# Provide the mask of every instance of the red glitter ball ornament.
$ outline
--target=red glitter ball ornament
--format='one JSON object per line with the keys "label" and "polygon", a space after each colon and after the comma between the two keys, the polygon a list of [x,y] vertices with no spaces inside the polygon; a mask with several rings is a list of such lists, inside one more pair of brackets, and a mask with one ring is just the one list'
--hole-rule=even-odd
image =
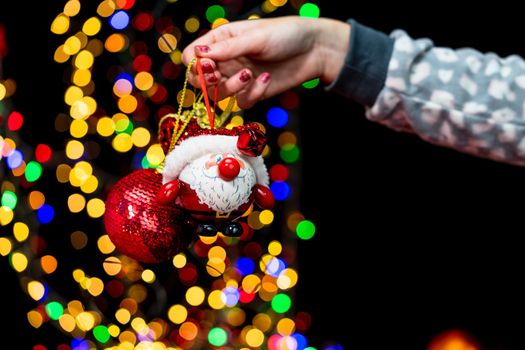
{"label": "red glitter ball ornament", "polygon": [[158,263],[170,259],[176,254],[186,249],[190,243],[194,230],[193,225],[185,213],[173,206],[162,205],[155,199],[162,184],[162,176],[153,169],[137,170],[118,181],[111,190],[106,201],[106,209],[104,220],[106,230],[113,244],[124,254],[143,263]]}

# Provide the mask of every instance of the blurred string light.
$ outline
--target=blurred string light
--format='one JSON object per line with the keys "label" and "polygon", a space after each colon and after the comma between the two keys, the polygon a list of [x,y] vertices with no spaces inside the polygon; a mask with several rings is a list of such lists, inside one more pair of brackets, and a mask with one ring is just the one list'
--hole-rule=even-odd
{"label": "blurred string light", "polygon": [[[38,226],[56,221],[57,209],[46,201],[51,197],[69,212],[70,218],[86,218],[100,223],[105,210],[103,194],[115,180],[94,165],[102,147],[110,146],[114,157],[131,153],[134,168],[157,168],[165,156],[156,140],[154,120],[177,109],[171,103],[179,98],[179,92],[172,89],[182,70],[180,43],[183,35],[198,35],[200,31],[227,23],[234,10],[224,3],[208,6],[201,17],[191,16],[177,24],[160,10],[168,4],[160,0],[154,10],[137,9],[133,0],[104,0],[99,2],[95,13],[87,13],[79,0],[68,0],[49,27],[60,41],[53,56],[57,64],[67,64],[68,84],[63,96],[65,109],[55,118],[55,129],[64,136],[64,149],[56,152],[47,145],[39,143],[34,150],[19,147],[18,133],[27,122],[21,112],[5,109],[5,102],[17,90],[13,80],[0,80],[0,112],[5,115],[7,132],[0,135],[0,159],[6,162],[9,175],[1,184],[0,224],[8,228],[13,236],[0,237],[0,255],[9,257],[11,267],[21,274],[21,282],[28,295],[37,305],[27,313],[28,324],[37,329],[49,322],[71,337],[71,342],[58,346],[60,350],[97,348],[120,349],[191,349],[228,346],[276,349],[313,349],[305,337],[312,319],[304,312],[293,315],[293,288],[299,283],[291,246],[272,239],[267,245],[258,231],[273,224],[283,213],[266,210],[248,210],[240,239],[220,236],[197,240],[189,251],[174,256],[171,267],[178,291],[184,289],[180,299],[168,305],[153,318],[149,319],[146,305],[156,299],[156,290],[163,289],[162,271],[141,266],[135,261],[119,254],[107,235],[63,227],[61,233],[69,247],[81,257],[94,248],[100,253],[79,266],[56,254],[57,248],[46,244],[45,237],[38,235]],[[271,188],[277,200],[285,202],[294,198],[293,186],[301,154],[294,125],[299,99],[297,92],[289,91],[279,96],[279,104],[269,109],[266,115],[268,124],[278,132],[277,143],[266,148],[263,155],[276,158],[270,168]],[[301,2],[301,6],[286,0],[266,0],[247,17],[256,18],[286,6],[303,16],[319,16],[317,4]],[[285,213],[285,238],[311,239],[315,233],[315,225],[297,211]],[[82,299],[66,300],[46,282],[46,275],[63,273],[82,293]],[[95,73],[108,78],[115,103],[109,103],[97,95]],[[64,191],[58,196],[37,184],[52,165],[54,178]],[[117,55],[122,64],[108,67],[102,73],[95,71],[99,57]],[[236,113],[226,128],[245,124],[245,117]],[[192,105],[195,95],[190,91],[183,102],[185,108]],[[31,244],[33,256],[20,249],[22,244]],[[42,344],[35,344],[34,349],[48,349],[43,336]],[[319,80],[305,83],[304,88],[314,88]],[[165,53],[166,60],[158,63],[158,53]],[[147,41],[139,39],[139,33],[146,33]]]}

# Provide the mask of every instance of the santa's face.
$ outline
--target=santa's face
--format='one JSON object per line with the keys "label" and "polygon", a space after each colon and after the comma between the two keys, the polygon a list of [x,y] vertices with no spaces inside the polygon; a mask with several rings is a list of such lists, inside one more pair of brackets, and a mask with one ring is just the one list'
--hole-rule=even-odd
{"label": "santa's face", "polygon": [[[252,189],[256,183],[256,177],[255,172],[249,162],[241,157],[232,154],[224,153],[215,154],[206,155],[196,159],[185,167],[180,174],[179,179],[187,183],[196,193],[200,202],[206,204],[212,209],[221,213],[225,213],[233,211],[249,201]],[[233,158],[238,162],[239,168],[238,174],[233,179],[225,179],[219,172],[219,163],[227,158]]]}

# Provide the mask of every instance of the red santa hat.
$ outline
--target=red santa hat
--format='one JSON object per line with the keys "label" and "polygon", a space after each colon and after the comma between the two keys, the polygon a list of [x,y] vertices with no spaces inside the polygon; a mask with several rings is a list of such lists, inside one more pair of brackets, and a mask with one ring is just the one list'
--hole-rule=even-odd
{"label": "red santa hat", "polygon": [[160,123],[159,140],[166,156],[163,172],[163,184],[178,178],[181,172],[189,163],[205,155],[215,153],[227,153],[235,155],[249,162],[255,172],[257,184],[268,186],[269,182],[268,172],[261,154],[266,144],[267,138],[257,124],[253,123],[235,127],[230,130],[223,128],[211,129],[201,128],[195,119],[191,120],[177,141],[173,150],[169,151],[170,144],[173,136],[173,132],[177,123],[175,116],[166,118]]}

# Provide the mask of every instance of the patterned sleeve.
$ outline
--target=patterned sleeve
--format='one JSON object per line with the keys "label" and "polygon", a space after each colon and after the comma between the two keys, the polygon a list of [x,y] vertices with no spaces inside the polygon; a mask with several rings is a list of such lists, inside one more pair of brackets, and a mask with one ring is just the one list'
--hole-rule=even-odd
{"label": "patterned sleeve", "polygon": [[483,54],[473,49],[467,48],[457,50],[435,47],[430,39],[412,39],[405,32],[397,30],[389,36],[350,20],[351,26],[350,46],[344,66],[336,80],[326,89],[340,93],[365,105],[367,118],[396,130],[414,133],[426,141],[482,157],[525,166],[525,61],[519,55],[502,58],[492,53]]}
{"label": "patterned sleeve", "polygon": [[372,107],[367,109],[367,117],[396,130],[413,132],[430,142],[480,156],[511,163],[525,165],[525,115],[523,110],[525,101],[525,63],[522,58],[515,56],[501,58],[492,53],[484,54],[469,48],[456,50],[435,47],[429,39],[412,40],[404,31],[395,31],[391,37],[395,40],[384,87]]}

